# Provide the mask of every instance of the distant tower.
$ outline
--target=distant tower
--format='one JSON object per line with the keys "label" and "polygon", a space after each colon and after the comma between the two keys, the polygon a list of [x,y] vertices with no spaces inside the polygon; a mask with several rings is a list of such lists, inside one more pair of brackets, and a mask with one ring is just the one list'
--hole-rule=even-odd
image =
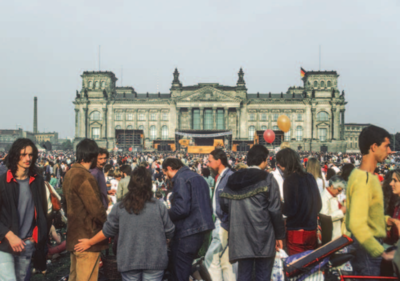
{"label": "distant tower", "polygon": [[35,95],[34,100],[34,120],[33,129],[33,133],[36,134],[38,133],[37,124],[37,98]]}

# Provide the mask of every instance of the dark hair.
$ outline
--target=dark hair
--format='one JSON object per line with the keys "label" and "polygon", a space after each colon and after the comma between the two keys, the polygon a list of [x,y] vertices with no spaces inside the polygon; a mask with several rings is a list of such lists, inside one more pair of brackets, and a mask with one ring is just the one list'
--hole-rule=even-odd
{"label": "dark hair", "polygon": [[247,156],[247,165],[250,166],[258,166],[263,162],[265,162],[268,157],[269,153],[269,150],[264,146],[260,144],[255,144],[257,145],[253,145],[251,149],[248,151]]}
{"label": "dark hair", "polygon": [[98,156],[99,155],[106,154],[106,158],[109,158],[109,152],[104,148],[99,148]]}
{"label": "dark hair", "polygon": [[276,160],[279,165],[285,168],[284,175],[288,176],[295,172],[299,173],[301,175],[305,175],[305,172],[302,165],[301,164],[299,156],[297,152],[290,148],[285,148],[281,150],[276,154]]}
{"label": "dark hair", "polygon": [[336,175],[336,171],[334,169],[330,168],[328,168],[327,171],[326,177],[326,181],[329,181],[332,177]]}
{"label": "dark hair", "polygon": [[104,172],[106,173],[112,169],[110,168],[114,167],[110,164],[106,164],[104,167]]}
{"label": "dark hair", "polygon": [[53,173],[50,175],[53,177],[55,177],[55,174]]}
{"label": "dark hair", "polygon": [[359,144],[360,150],[362,155],[367,155],[369,152],[371,146],[376,143],[379,147],[385,140],[385,138],[391,139],[391,137],[389,133],[384,129],[373,125],[370,125],[362,130],[359,136]]}
{"label": "dark hair", "polygon": [[83,161],[83,162],[88,163],[94,161],[95,158],[96,160],[99,152],[99,150],[98,146],[95,141],[87,138],[79,142],[76,148],[76,162],[79,163]]}
{"label": "dark hair", "polygon": [[226,154],[222,149],[215,149],[209,154],[212,155],[215,160],[221,160],[221,164],[225,167],[229,167],[230,168],[229,162],[228,162]]}
{"label": "dark hair", "polygon": [[132,173],[132,169],[130,165],[124,165],[122,166],[121,166],[120,170],[121,172],[126,174],[129,175]]}
{"label": "dark hair", "polygon": [[202,168],[202,175],[207,178],[208,177],[210,176],[210,172],[209,168]]}
{"label": "dark hair", "polygon": [[163,170],[167,170],[167,167],[171,167],[172,170],[178,170],[182,167],[184,166],[184,165],[181,160],[180,160],[176,158],[168,158],[164,160],[162,166]]}
{"label": "dark hair", "polygon": [[137,215],[142,211],[144,207],[146,202],[150,202],[153,196],[152,187],[152,180],[150,174],[145,167],[140,166],[132,172],[130,181],[128,185],[128,192],[123,198],[121,202],[120,209],[125,208],[127,212],[131,214],[134,213]]}
{"label": "dark hair", "polygon": [[342,166],[342,170],[341,175],[343,179],[347,182],[351,173],[355,167],[353,166],[355,165],[351,164],[347,163]]}
{"label": "dark hair", "polygon": [[18,162],[20,161],[21,151],[22,150],[29,146],[32,147],[32,154],[33,154],[31,166],[29,167],[28,176],[32,176],[36,174],[36,170],[35,166],[38,156],[38,150],[36,146],[33,142],[33,141],[27,138],[20,138],[16,140],[15,140],[10,149],[6,159],[6,164],[8,168],[14,176],[18,169]]}
{"label": "dark hair", "polygon": [[393,192],[391,185],[390,187],[390,183],[392,180],[393,174],[394,174],[396,170],[392,170],[387,172],[384,178],[384,180],[382,184],[382,188],[384,197],[384,214],[386,215],[393,216],[396,204],[399,200],[398,196],[394,195]]}
{"label": "dark hair", "polygon": [[157,199],[158,197],[158,199],[161,198],[162,198],[162,193],[159,191],[157,191],[155,195]]}

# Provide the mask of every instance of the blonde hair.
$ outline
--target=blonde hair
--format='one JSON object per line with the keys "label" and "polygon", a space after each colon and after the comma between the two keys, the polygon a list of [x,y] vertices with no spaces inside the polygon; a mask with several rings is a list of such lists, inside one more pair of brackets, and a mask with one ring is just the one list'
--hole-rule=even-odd
{"label": "blonde hair", "polygon": [[243,169],[245,169],[249,167],[245,164],[243,163],[239,163],[233,168],[237,171]]}
{"label": "blonde hair", "polygon": [[307,172],[313,175],[316,181],[319,177],[322,180],[323,184],[323,188],[325,188],[325,182],[322,176],[321,167],[319,160],[316,158],[309,158],[308,162],[307,163],[306,172]]}

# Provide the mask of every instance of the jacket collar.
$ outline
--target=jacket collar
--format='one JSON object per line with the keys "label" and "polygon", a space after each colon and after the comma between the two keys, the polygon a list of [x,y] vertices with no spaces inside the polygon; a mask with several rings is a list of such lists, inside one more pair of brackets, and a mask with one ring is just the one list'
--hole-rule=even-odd
{"label": "jacket collar", "polygon": [[[12,170],[8,170],[7,172],[6,179],[7,183],[8,183],[12,182],[10,181],[17,182],[17,181],[14,177],[11,171]],[[29,184],[30,184],[36,179],[37,175],[37,174],[32,175],[34,176],[30,176],[29,180]]]}

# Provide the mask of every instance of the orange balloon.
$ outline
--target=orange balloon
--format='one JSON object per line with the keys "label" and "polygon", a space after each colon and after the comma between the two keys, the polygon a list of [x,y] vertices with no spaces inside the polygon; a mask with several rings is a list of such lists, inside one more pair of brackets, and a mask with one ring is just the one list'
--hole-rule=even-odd
{"label": "orange balloon", "polygon": [[286,133],[287,132],[290,130],[291,124],[289,117],[285,115],[280,115],[278,118],[277,123],[280,130]]}

